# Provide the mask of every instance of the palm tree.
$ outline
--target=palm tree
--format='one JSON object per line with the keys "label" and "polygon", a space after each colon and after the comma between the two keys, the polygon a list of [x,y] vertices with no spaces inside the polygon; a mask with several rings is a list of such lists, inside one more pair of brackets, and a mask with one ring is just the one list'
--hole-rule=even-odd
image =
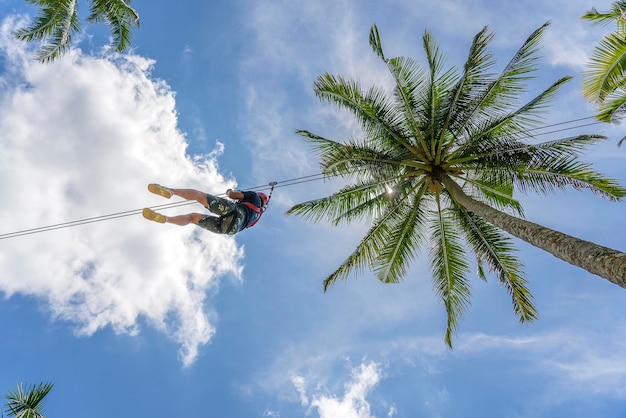
{"label": "palm tree", "polygon": [[52,383],[41,383],[37,385],[32,385],[25,388],[21,382],[17,387],[15,391],[8,391],[5,397],[7,401],[5,412],[11,417],[22,418],[45,418],[42,412],[44,404],[44,399],[53,387]]}
{"label": "palm tree", "polygon": [[515,312],[521,322],[532,321],[537,316],[521,263],[515,255],[512,242],[505,232],[626,288],[626,254],[569,236],[522,219],[522,207],[513,197],[514,186],[522,191],[545,193],[571,186],[577,189],[587,189],[613,201],[626,196],[626,189],[592,170],[590,165],[579,161],[577,156],[585,146],[604,139],[595,135],[582,135],[532,145],[522,139],[531,137],[531,129],[540,126],[540,114],[567,77],[560,79],[530,101],[517,107],[525,83],[536,69],[536,51],[546,23],[530,36],[498,76],[490,72],[495,60],[486,48],[493,37],[485,28],[475,36],[462,72],[443,69],[445,59],[429,33],[424,32],[423,43],[429,66],[425,71],[411,58],[385,57],[376,25],[370,30],[370,45],[387,66],[395,82],[393,97],[389,97],[383,89],[375,86],[364,92],[357,81],[327,74],[318,77],[314,85],[315,94],[321,99],[347,109],[356,116],[362,129],[362,138],[338,142],[302,130],[296,131],[313,144],[319,153],[323,172],[329,177],[341,176],[352,181],[333,195],[295,205],[287,212],[318,221],[329,218],[335,225],[363,219],[371,222],[371,226],[355,250],[324,282],[324,291],[338,279],[345,280],[351,272],[371,268],[381,282],[397,282],[406,276],[410,263],[422,247],[430,248],[429,259],[437,295],[446,308],[448,319],[445,340],[449,346],[458,321],[470,304],[469,251],[476,257],[479,278],[486,280],[485,266],[494,273],[510,294]]}
{"label": "palm tree", "polygon": [[[41,8],[40,14],[34,21],[31,26],[17,30],[14,35],[19,39],[30,42],[35,41],[41,41],[45,43],[37,53],[36,58],[41,62],[49,62],[63,55],[71,44],[72,34],[78,31],[80,27],[78,15],[78,0],[26,0]],[[136,11],[129,6],[130,0],[90,0],[90,14],[86,20],[91,23],[105,23],[109,26],[112,37],[112,46],[115,51],[122,52],[130,46],[133,26],[139,26],[139,17]]]}
{"label": "palm tree", "polygon": [[587,68],[583,75],[583,93],[588,100],[597,104],[599,108],[598,119],[605,122],[609,122],[617,116],[621,116],[626,110],[626,1],[618,1],[612,4],[610,12],[600,13],[595,8],[583,15],[582,19],[592,21],[599,24],[605,24],[616,21],[617,30],[604,37],[594,50]]}

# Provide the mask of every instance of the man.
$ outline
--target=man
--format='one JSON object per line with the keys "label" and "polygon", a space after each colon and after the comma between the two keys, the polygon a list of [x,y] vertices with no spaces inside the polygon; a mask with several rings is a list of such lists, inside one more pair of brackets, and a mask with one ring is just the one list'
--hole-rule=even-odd
{"label": "man", "polygon": [[170,217],[158,213],[148,208],[143,209],[144,218],[160,223],[170,223],[182,226],[192,223],[215,233],[232,235],[256,223],[270,200],[265,194],[260,192],[227,190],[226,194],[231,200],[218,197],[193,189],[178,189],[165,187],[157,184],[148,184],[148,191],[166,198],[171,198],[174,194],[187,200],[194,200],[206,207],[210,211],[218,216],[214,216],[197,213],[192,213]]}

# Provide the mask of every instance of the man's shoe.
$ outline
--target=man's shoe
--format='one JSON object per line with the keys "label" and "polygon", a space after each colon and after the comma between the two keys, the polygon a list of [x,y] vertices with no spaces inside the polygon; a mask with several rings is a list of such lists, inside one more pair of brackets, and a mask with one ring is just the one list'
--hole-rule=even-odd
{"label": "man's shoe", "polygon": [[160,223],[164,223],[166,222],[166,218],[165,216],[154,211],[148,208],[144,208],[142,213],[143,217],[149,220]]}
{"label": "man's shoe", "polygon": [[163,186],[156,184],[149,184],[148,186],[148,190],[153,193],[169,199],[173,194],[170,189],[167,188]]}

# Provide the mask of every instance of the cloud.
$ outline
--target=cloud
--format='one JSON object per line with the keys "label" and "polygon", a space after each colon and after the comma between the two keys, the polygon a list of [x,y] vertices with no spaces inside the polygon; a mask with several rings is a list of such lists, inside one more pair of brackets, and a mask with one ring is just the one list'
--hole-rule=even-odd
{"label": "cloud", "polygon": [[[146,191],[146,183],[153,182],[182,187],[193,187],[220,194],[234,182],[220,175],[216,160],[220,149],[211,154],[190,158],[185,152],[187,144],[184,134],[178,130],[174,94],[167,84],[150,76],[153,61],[134,55],[101,57],[85,56],[73,49],[62,60],[50,65],[38,65],[22,44],[13,39],[12,32],[17,26],[14,17],[2,21],[0,32],[0,52],[4,69],[0,76],[0,188],[4,197],[0,204],[0,224],[5,233],[167,203]],[[0,290],[8,297],[19,294],[35,297],[46,305],[52,318],[72,323],[78,335],[89,335],[108,326],[116,333],[138,334],[140,322],[156,328],[178,343],[183,364],[190,365],[197,356],[199,347],[209,342],[215,331],[210,319],[215,313],[205,308],[208,294],[217,290],[220,276],[228,274],[240,277],[243,252],[232,238],[213,235],[191,227],[182,228],[148,222],[136,215],[117,219],[0,241]],[[166,213],[185,213],[191,208],[179,208]]]}
{"label": "cloud", "polygon": [[608,332],[581,332],[577,330],[559,329],[522,338],[497,336],[480,333],[462,335],[463,344],[459,344],[452,355],[460,359],[466,359],[487,354],[502,353],[514,356],[520,364],[529,364],[524,372],[535,374],[547,383],[545,404],[556,404],[591,395],[604,395],[622,399],[626,398],[626,361],[622,354],[626,348],[625,339],[626,330],[620,325],[614,327]]}
{"label": "cloud", "polygon": [[[397,382],[407,380],[416,385],[415,398],[422,401],[416,408],[421,411],[444,411],[455,405],[458,388],[448,391],[447,382],[466,379],[477,384],[487,378],[489,383],[482,383],[482,390],[508,382],[528,399],[529,416],[536,416],[580,399],[588,399],[591,394],[599,405],[603,399],[623,400],[626,396],[626,362],[622,357],[626,332],[622,326],[616,325],[595,333],[566,328],[529,333],[522,337],[482,333],[460,333],[454,350],[447,349],[439,336],[416,336],[420,330],[411,329],[405,336],[381,339],[369,338],[359,346],[355,344],[348,348],[301,359],[299,368],[294,368],[288,359],[281,364],[283,373],[291,372],[289,388],[277,384],[265,390],[280,394],[286,402],[304,407],[309,414],[318,413],[320,418],[339,417],[373,417],[372,410],[380,411],[385,407],[387,416],[393,416],[409,407],[398,399],[380,400],[388,393],[394,393]],[[352,370],[352,377],[342,390],[333,389],[339,366],[346,358],[365,355],[371,360]],[[371,392],[380,384],[378,396],[372,401]],[[385,381],[381,382],[381,363],[385,368]],[[503,366],[508,371],[502,375]],[[396,407],[396,402],[400,402],[401,408]],[[518,402],[514,396],[511,402]],[[285,359],[283,352],[279,358]]]}
{"label": "cloud", "polygon": [[[308,406],[312,409],[316,409],[320,418],[374,418],[370,411],[370,405],[366,398],[371,391],[378,383],[380,379],[380,372],[379,367],[376,363],[371,362],[367,363],[363,363],[357,368],[352,370],[352,377],[351,381],[345,384],[344,392],[341,398],[330,394],[316,393],[311,396],[311,400],[309,401],[305,392],[305,379],[300,376],[294,377],[293,383],[300,394],[303,406]],[[389,417],[394,413],[391,410]]]}

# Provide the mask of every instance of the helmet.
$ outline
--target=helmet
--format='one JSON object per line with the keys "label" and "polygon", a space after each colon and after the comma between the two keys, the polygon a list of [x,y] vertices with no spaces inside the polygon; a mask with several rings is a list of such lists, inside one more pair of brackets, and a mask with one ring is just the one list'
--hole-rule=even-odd
{"label": "helmet", "polygon": [[260,192],[256,194],[260,197],[260,198],[262,202],[262,206],[264,207],[268,204],[269,200],[269,199],[265,193]]}

